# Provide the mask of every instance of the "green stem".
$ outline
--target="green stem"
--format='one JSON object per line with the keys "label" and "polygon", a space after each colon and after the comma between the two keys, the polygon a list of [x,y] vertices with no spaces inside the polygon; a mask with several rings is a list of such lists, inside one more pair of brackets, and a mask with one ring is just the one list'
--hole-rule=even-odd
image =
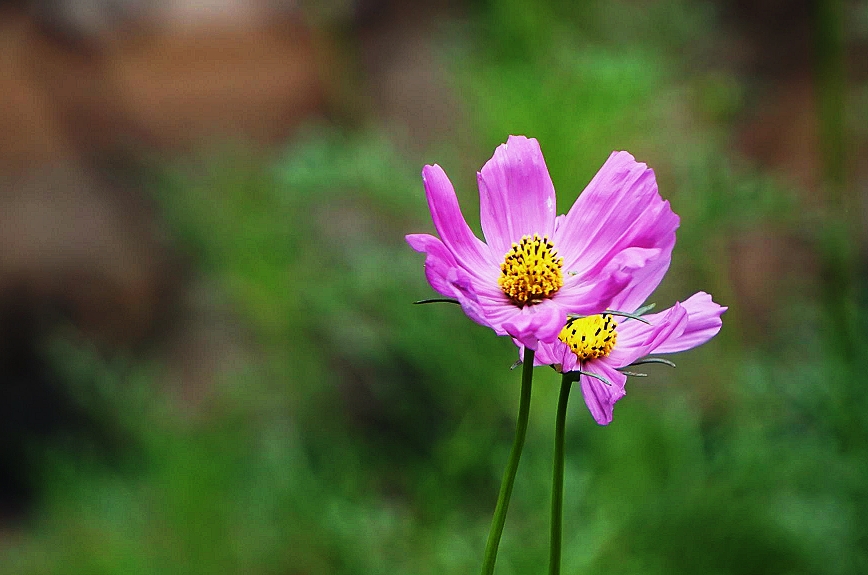
{"label": "green stem", "polygon": [[519,410],[514,441],[502,482],[486,547],[481,575],[491,575],[494,569],[498,548],[506,518],[507,511],[522,450],[524,445],[528,421],[531,396],[534,351],[526,347],[524,355],[522,374],[521,393]]}
{"label": "green stem", "polygon": [[553,475],[551,517],[550,556],[549,575],[559,575],[561,570],[561,556],[563,505],[564,459],[565,426],[567,407],[572,381],[564,374],[561,385],[557,410],[555,436]]}

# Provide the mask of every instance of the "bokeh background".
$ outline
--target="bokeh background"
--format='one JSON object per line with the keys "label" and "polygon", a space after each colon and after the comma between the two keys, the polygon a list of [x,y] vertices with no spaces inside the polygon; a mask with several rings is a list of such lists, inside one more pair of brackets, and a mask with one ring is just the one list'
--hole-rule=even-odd
{"label": "bokeh background", "polygon": [[[863,0],[594,0],[590,2],[337,0],[310,3],[285,0],[21,0],[0,2],[0,572],[14,574],[469,574],[477,571],[513,431],[519,386],[512,343],[472,323],[455,306],[412,306],[410,302],[433,295],[403,234],[432,231],[419,172],[425,163],[440,163],[455,182],[467,219],[479,230],[475,174],[509,133],[539,138],[564,212],[613,149],[625,149],[655,168],[661,192],[683,219],[670,273],[652,299],[663,307],[703,289],[729,308],[719,337],[630,383],[609,427],[597,427],[576,393],[568,415],[563,573],[661,574],[868,574],[868,299],[865,225],[868,188],[868,4]],[[540,367],[536,377],[529,433],[499,556],[497,574],[536,574],[546,571],[556,374]]]}

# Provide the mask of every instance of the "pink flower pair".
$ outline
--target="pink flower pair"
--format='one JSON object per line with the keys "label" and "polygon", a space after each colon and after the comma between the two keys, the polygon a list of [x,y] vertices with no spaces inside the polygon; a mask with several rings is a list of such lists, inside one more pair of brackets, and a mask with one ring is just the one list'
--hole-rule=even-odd
{"label": "pink flower pair", "polygon": [[413,249],[426,253],[425,274],[434,291],[458,301],[469,318],[513,339],[517,346],[535,350],[535,365],[551,365],[563,373],[579,372],[585,401],[598,424],[609,424],[614,403],[623,397],[626,375],[617,370],[650,353],[670,353],[689,349],[710,340],[721,328],[720,315],[726,310],[701,292],[663,312],[641,318],[645,321],[602,313],[608,309],[633,314],[658,285],[668,269],[679,219],[659,195],[653,171],[626,152],[614,152],[565,215],[557,216],[554,188],[537,140],[511,135],[478,173],[481,223],[486,242],[479,240],[464,220],[451,182],[439,165],[426,166],[422,173],[428,203],[439,238],[428,234],[410,234],[406,239]]}

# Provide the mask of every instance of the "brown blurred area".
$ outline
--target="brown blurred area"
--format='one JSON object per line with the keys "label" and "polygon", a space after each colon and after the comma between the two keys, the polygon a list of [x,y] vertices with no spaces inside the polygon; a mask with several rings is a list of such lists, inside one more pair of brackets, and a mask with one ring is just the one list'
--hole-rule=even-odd
{"label": "brown blurred area", "polygon": [[194,272],[174,250],[147,190],[127,174],[143,160],[189,157],[228,145],[266,155],[280,149],[303,124],[317,121],[353,125],[371,116],[396,128],[410,142],[442,134],[450,108],[429,44],[430,16],[444,9],[437,1],[420,10],[412,3],[373,0],[316,4],[304,11],[292,0],[230,0],[149,2],[141,0],[23,0],[0,3],[0,512],[20,510],[27,502],[30,482],[24,465],[27,437],[89,428],[46,366],[42,353],[46,335],[67,325],[105,353],[158,354],[169,366],[172,391],[186,404],[194,406],[240,346],[236,335],[225,333],[231,322],[213,320]]}
{"label": "brown blurred area", "polygon": [[75,22],[40,21],[29,11],[7,7],[2,17],[2,73],[2,109],[15,112],[0,117],[3,140],[0,161],[4,171],[21,171],[48,161],[110,154],[126,146],[187,149],[220,137],[234,137],[265,145],[282,141],[305,116],[324,111],[325,87],[323,51],[299,15],[289,11],[272,16],[250,8],[258,3],[229,3],[237,8],[219,17],[203,15],[204,22],[162,21],[154,14],[116,23],[106,22],[95,33],[75,28]]}
{"label": "brown blurred area", "polygon": [[157,2],[109,1],[3,2],[0,8],[0,407],[0,511],[16,512],[26,505],[32,483],[25,463],[28,438],[70,432],[100,435],[66,396],[42,358],[45,336],[67,324],[106,352],[171,348],[178,380],[186,379],[192,387],[209,378],[218,367],[216,344],[188,301],[189,278],[183,262],[172,250],[148,194],[123,174],[141,158],[190,154],[229,141],[264,151],[283,143],[306,119],[330,113],[329,44],[309,26],[292,2]]}
{"label": "brown blurred area", "polygon": [[0,239],[0,298],[7,303],[26,293],[27,305],[60,304],[83,329],[114,343],[134,343],[149,335],[174,271],[145,196],[112,178],[111,164],[139,155],[187,152],[232,139],[263,148],[283,142],[302,121],[327,111],[326,53],[297,11],[262,2],[167,3],[159,11],[147,3],[10,3],[0,9]]}
{"label": "brown blurred area", "polygon": [[317,117],[346,124],[369,112],[385,123],[403,125],[409,141],[424,141],[429,126],[448,127],[449,99],[430,64],[435,58],[426,43],[425,22],[442,8],[436,3],[419,10],[410,3],[370,2],[335,3],[336,8],[303,11],[293,2],[224,0],[152,3],[133,0],[71,1],[8,2],[0,5],[0,233],[4,247],[0,256],[0,300],[8,302],[10,293],[22,293],[42,301],[61,300],[83,329],[114,343],[141,341],[150,333],[175,273],[146,196],[123,182],[114,169],[142,157],[183,155],[233,142],[266,152],[284,144],[299,126]]}

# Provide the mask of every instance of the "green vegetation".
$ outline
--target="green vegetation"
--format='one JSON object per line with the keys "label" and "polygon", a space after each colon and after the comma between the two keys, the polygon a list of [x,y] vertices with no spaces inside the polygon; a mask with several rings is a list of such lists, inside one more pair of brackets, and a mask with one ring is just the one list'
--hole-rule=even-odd
{"label": "green vegetation", "polygon": [[[47,350],[80,402],[118,438],[113,455],[41,445],[42,498],[24,527],[0,550],[0,572],[45,574],[472,574],[478,569],[513,429],[521,374],[508,368],[518,357],[510,341],[472,323],[455,306],[409,305],[432,294],[422,275],[422,258],[403,242],[406,233],[432,230],[419,176],[421,166],[374,130],[354,134],[314,125],[273,162],[229,152],[197,163],[161,165],[154,192],[170,233],[217,300],[227,302],[240,337],[238,357],[191,415],[162,385],[168,370],[157,362],[102,358],[78,338],[60,333]],[[774,293],[762,327],[741,302],[731,263],[733,241],[771,231],[821,257],[821,235],[808,232],[817,220],[782,179],[744,167],[723,142],[729,120],[741,104],[739,80],[719,72],[690,71],[680,59],[685,46],[709,41],[702,30],[714,26],[714,14],[683,2],[649,3],[642,18],[623,22],[623,4],[574,10],[557,2],[526,19],[525,2],[493,0],[474,6],[472,44],[443,47],[467,111],[464,149],[425,155],[452,174],[469,220],[476,218],[474,173],[457,160],[464,153],[482,163],[511,132],[539,138],[564,210],[613,149],[627,149],[656,168],[662,193],[683,218],[672,271],[654,300],[662,307],[704,288],[729,309],[720,338],[675,359],[678,369],[652,365],[645,380],[632,379],[610,427],[597,427],[576,392],[567,419],[563,561],[565,573],[674,575],[803,574],[853,575],[868,572],[868,414],[859,365],[868,365],[864,307],[849,307],[853,328],[846,354],[820,292],[825,285],[807,271],[798,280],[804,289]],[[547,560],[551,448],[558,383],[555,373],[537,370],[528,436],[496,568],[503,575],[542,573]]]}

